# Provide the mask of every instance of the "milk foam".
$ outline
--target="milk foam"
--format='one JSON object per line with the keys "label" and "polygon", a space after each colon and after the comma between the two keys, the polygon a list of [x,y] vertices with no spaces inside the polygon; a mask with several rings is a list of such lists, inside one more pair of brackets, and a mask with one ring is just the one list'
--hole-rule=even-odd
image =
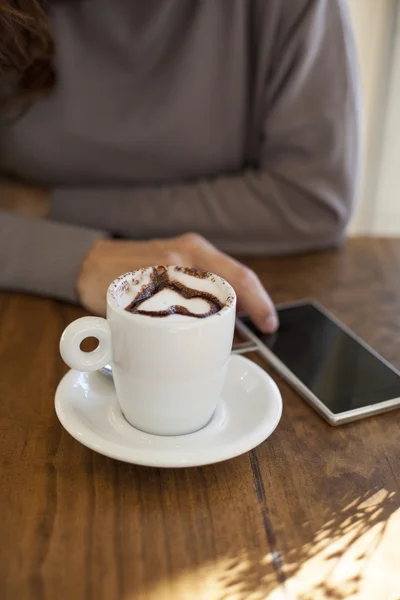
{"label": "milk foam", "polygon": [[[203,299],[199,298],[186,299],[176,292],[169,289],[164,289],[157,293],[153,296],[143,302],[140,307],[140,310],[144,312],[149,311],[162,311],[170,309],[172,306],[177,305],[185,307],[191,312],[195,314],[203,314],[208,312],[210,308],[209,303]],[[188,319],[183,315],[174,315],[175,317],[179,317],[182,319]]]}
{"label": "milk foam", "polygon": [[[170,265],[167,269],[170,280],[181,283],[191,289],[212,294],[224,305],[234,304],[234,296],[230,287],[226,282],[210,273],[206,278],[197,277]],[[209,312],[210,308],[209,302],[202,298],[185,298],[176,291],[169,289],[162,289],[142,302],[140,306],[141,316],[146,312],[165,311],[174,306],[182,306],[192,313],[201,315]],[[153,268],[147,268],[122,276],[114,289],[111,293],[120,307],[125,309],[135,300],[143,289],[151,283],[152,279]],[[177,321],[197,321],[196,317],[178,314],[172,314],[162,318]]]}

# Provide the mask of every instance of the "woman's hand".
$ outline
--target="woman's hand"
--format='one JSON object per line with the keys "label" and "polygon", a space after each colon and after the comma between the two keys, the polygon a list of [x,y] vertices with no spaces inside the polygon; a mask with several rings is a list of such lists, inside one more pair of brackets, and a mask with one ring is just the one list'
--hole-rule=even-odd
{"label": "woman's hand", "polygon": [[126,272],[149,266],[164,265],[174,265],[192,267],[212,272],[226,279],[236,289],[239,309],[247,312],[261,331],[268,333],[275,331],[278,325],[277,315],[272,301],[255,273],[247,267],[220,251],[200,235],[190,233],[178,237],[162,240],[142,241],[116,241],[112,240],[98,241],[89,252],[83,262],[77,284],[77,288],[81,303],[93,314],[104,315],[106,306],[105,295],[109,284],[117,277]]}
{"label": "woman's hand", "polygon": [[9,212],[13,212],[24,216],[41,219],[48,217],[50,207],[50,189],[43,187],[26,185],[6,179],[0,178],[0,210],[5,210]]}

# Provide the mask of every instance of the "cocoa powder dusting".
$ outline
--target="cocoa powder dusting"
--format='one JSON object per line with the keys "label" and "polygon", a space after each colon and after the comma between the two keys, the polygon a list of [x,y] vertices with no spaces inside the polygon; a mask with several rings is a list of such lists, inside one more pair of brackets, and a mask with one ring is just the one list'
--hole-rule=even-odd
{"label": "cocoa powder dusting", "polygon": [[[178,314],[198,318],[205,318],[219,312],[225,305],[215,296],[208,292],[193,289],[188,287],[179,281],[171,280],[166,267],[161,266],[153,268],[150,278],[150,283],[144,286],[138,293],[134,300],[127,306],[125,310],[133,314],[139,314],[154,317],[165,317],[174,314]],[[178,293],[181,297],[186,299],[199,298],[205,301],[209,304],[209,311],[206,313],[197,314],[180,305],[173,305],[166,310],[154,311],[149,311],[141,310],[140,306],[148,299],[165,289],[169,289]],[[200,279],[205,279],[209,277],[209,273],[191,268],[176,267],[175,270]]]}

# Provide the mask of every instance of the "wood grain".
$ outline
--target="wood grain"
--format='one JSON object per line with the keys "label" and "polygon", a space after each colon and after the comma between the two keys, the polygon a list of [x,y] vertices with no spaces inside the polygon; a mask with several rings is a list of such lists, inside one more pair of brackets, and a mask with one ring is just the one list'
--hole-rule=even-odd
{"label": "wood grain", "polygon": [[[334,598],[400,600],[398,544],[400,537],[400,410],[339,428],[330,428],[274,374],[285,398],[282,422],[271,438],[249,454],[221,464],[196,469],[164,470],[144,468],[117,462],[89,451],[70,437],[60,426],[54,412],[54,390],[66,369],[58,355],[58,339],[66,324],[84,313],[79,309],[51,301],[3,293],[0,297],[0,513],[2,517],[0,553],[0,597],[4,600],[155,600],[269,600]],[[400,241],[361,240],[352,240],[343,251],[280,259],[255,259],[247,262],[255,268],[277,302],[309,297],[317,298],[394,364],[400,368]],[[254,359],[268,369],[255,355]]]}
{"label": "wood grain", "polygon": [[[286,591],[299,600],[317,600],[326,598],[372,600],[376,599],[397,600],[400,596],[400,559],[396,547],[400,532],[400,410],[334,429],[323,422],[276,374],[271,372],[278,381],[284,400],[284,412],[278,431],[268,442],[253,451],[257,458],[276,546],[281,554]],[[396,366],[400,369],[400,240],[351,240],[342,252],[270,261],[257,260],[250,263],[257,270],[276,302],[288,301],[308,297],[316,298]]]}

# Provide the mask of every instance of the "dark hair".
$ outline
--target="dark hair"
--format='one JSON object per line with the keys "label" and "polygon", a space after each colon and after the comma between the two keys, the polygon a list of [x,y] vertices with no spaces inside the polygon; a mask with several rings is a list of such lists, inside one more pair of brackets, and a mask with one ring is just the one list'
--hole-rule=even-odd
{"label": "dark hair", "polygon": [[42,2],[38,0],[0,0],[0,103],[3,109],[12,107],[21,110],[38,98],[46,94],[53,88],[55,81],[55,75],[52,64],[55,49],[48,18]]}

